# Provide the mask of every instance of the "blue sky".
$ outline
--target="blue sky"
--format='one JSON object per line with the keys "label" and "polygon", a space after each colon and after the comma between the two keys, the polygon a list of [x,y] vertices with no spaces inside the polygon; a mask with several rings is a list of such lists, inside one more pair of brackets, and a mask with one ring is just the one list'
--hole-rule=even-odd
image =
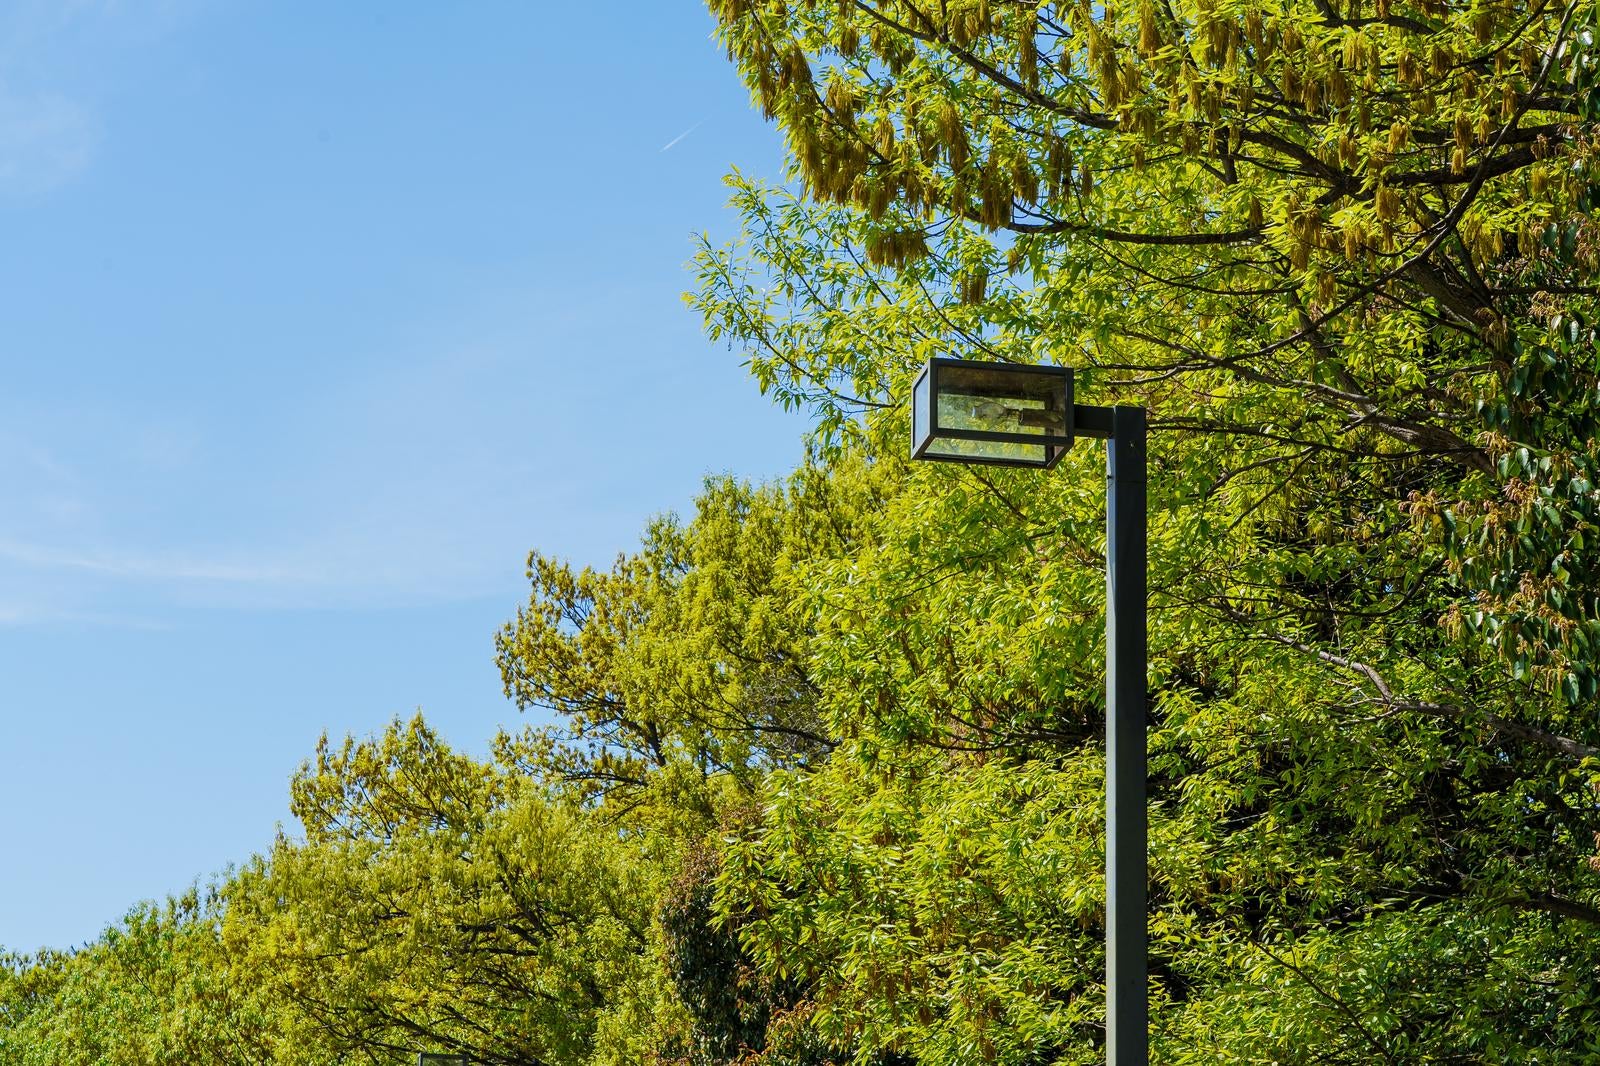
{"label": "blue sky", "polygon": [[523,562],[530,547],[600,566],[633,545],[650,514],[685,508],[708,471],[772,478],[800,460],[802,423],[761,399],[733,353],[705,341],[681,300],[695,232],[731,233],[721,176],[731,166],[775,177],[782,166],[779,136],[752,111],[698,4],[571,5],[370,1],[332,4],[191,0],[7,0],[0,8],[0,706],[8,802],[0,810],[0,945],[17,950],[82,943],[140,899],[161,896],[264,847],[286,812],[287,779],[322,731],[367,733],[419,707],[457,745],[480,752],[498,724],[520,716],[501,696],[491,637],[524,596]]}

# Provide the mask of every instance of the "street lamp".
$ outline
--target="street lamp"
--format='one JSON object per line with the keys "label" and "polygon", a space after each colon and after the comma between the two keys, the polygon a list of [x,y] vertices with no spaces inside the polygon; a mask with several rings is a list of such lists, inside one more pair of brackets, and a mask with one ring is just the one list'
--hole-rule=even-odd
{"label": "street lamp", "polygon": [[1107,896],[1107,1066],[1144,1066],[1148,1061],[1146,728],[1146,422],[1143,408],[1074,405],[1070,368],[933,358],[913,386],[912,458],[941,461],[1050,468],[1078,436],[1107,439],[1107,785]]}
{"label": "street lamp", "polygon": [[943,358],[931,359],[913,385],[913,458],[1013,466],[1052,467],[1072,444],[1074,432],[1073,381],[1070,369],[1051,366],[1026,366]]}

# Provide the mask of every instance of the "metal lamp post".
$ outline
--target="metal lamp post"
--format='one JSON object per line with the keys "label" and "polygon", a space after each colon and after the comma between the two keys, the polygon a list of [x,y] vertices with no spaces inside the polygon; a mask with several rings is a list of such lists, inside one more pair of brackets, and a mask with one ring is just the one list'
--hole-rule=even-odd
{"label": "metal lamp post", "polygon": [[1108,1066],[1144,1066],[1148,1061],[1147,953],[1146,628],[1146,422],[1143,408],[1074,405],[1071,369],[935,358],[923,369],[913,388],[913,459],[1050,468],[1080,435],[1107,440],[1107,871],[1106,1017]]}

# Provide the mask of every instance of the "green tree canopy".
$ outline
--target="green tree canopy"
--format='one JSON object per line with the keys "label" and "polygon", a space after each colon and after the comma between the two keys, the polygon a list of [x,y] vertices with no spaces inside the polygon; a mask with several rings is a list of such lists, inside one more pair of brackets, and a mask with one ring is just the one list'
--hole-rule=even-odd
{"label": "green tree canopy", "polygon": [[[1595,9],[1582,4],[1081,4],[734,1],[712,3],[730,54],[792,148],[793,188],[733,178],[745,233],[728,248],[703,248],[697,304],[712,334],[745,350],[763,387],[814,409],[839,453],[902,450],[908,375],[933,353],[1074,364],[1086,400],[1141,403],[1152,411],[1153,879],[1157,1053],[1162,1061],[1564,1061],[1593,1053],[1596,800],[1594,470],[1596,236],[1587,214],[1594,181]],[[807,569],[804,602],[819,706],[842,742],[826,765],[771,776],[761,821],[740,831],[720,879],[722,906],[764,968],[808,983],[816,1031],[859,1056],[890,1049],[929,1062],[1091,1062],[1097,1052],[1099,781],[1098,456],[1081,445],[1055,477],[969,470],[918,472],[883,511],[867,549]]]}
{"label": "green tree canopy", "polygon": [[270,853],[242,869],[228,886],[222,930],[225,944],[268,984],[271,997],[291,1010],[297,1032],[340,1055],[396,1062],[420,1049],[462,1052],[476,1059],[526,1066],[635,1063],[669,1013],[653,983],[652,906],[664,854],[647,839],[618,833],[545,796],[540,785],[454,753],[419,718],[366,742],[347,741],[337,752],[323,744],[295,781],[293,807],[304,828],[304,842],[281,837]]}
{"label": "green tree canopy", "polygon": [[725,477],[708,481],[687,524],[668,515],[649,526],[640,552],[620,558],[611,571],[580,570],[536,552],[529,557],[530,600],[498,637],[499,661],[506,692],[522,707],[556,712],[556,725],[501,738],[502,756],[542,779],[566,784],[583,799],[606,799],[613,815],[644,804],[713,816],[718,798],[750,793],[766,769],[812,764],[833,748],[835,738],[818,715],[805,620],[791,611],[798,565],[808,560],[847,556],[865,536],[863,519],[893,487],[893,475],[861,463],[840,462],[831,468],[804,465],[783,484],[757,488]]}
{"label": "green tree canopy", "polygon": [[215,888],[193,889],[162,904],[141,903],[94,942],[75,952],[45,952],[25,958],[8,957],[0,967],[0,1064],[7,1066],[185,1066],[198,1062],[235,1066],[282,1060],[316,1066],[332,1061],[310,1046],[291,1060],[282,1056],[289,1046],[280,1013],[264,991],[242,977],[221,939],[221,902]]}

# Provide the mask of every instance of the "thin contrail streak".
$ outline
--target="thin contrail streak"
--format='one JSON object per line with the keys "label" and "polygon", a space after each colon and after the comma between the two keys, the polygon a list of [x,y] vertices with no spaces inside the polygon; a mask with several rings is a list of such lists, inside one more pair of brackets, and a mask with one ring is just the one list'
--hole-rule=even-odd
{"label": "thin contrail streak", "polygon": [[703,120],[696,123],[674,138],[661,147],[658,151],[663,153],[674,147],[697,129],[703,124]]}

